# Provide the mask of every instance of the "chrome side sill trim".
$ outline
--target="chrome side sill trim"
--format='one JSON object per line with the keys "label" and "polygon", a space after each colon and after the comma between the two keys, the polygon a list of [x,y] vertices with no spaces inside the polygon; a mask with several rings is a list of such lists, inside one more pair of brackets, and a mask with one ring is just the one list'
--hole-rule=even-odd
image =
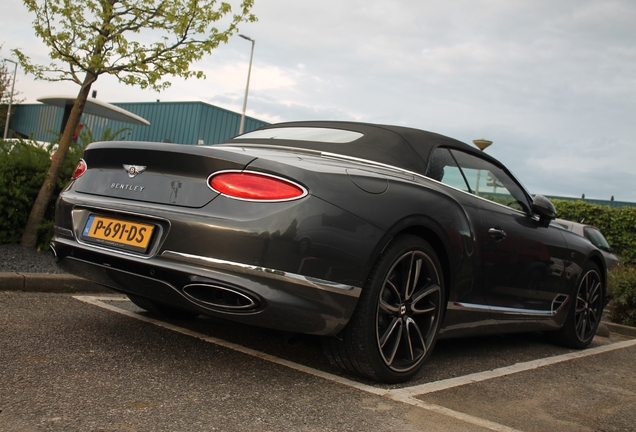
{"label": "chrome side sill trim", "polygon": [[361,292],[361,288],[349,285],[341,284],[317,278],[310,277],[268,268],[223,260],[178,252],[166,250],[161,255],[162,258],[172,259],[178,261],[186,262],[222,270],[279,280],[300,284],[322,290],[339,293],[355,297],[359,297]]}
{"label": "chrome side sill trim", "polygon": [[458,302],[449,302],[448,309],[459,310],[470,310],[482,312],[489,312],[494,314],[513,315],[520,316],[541,317],[545,318],[552,317],[560,313],[569,302],[569,296],[559,294],[554,300],[552,304],[552,310],[537,310],[514,308],[490,306],[486,305],[474,304]]}

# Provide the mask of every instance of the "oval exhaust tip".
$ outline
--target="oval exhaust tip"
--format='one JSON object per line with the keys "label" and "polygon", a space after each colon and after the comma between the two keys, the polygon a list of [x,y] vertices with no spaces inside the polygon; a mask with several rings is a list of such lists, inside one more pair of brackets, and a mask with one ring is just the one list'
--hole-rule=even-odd
{"label": "oval exhaust tip", "polygon": [[183,291],[185,295],[198,303],[201,303],[207,306],[215,308],[229,310],[237,312],[250,310],[258,307],[258,301],[243,293],[231,288],[216,285],[199,283],[184,286]]}

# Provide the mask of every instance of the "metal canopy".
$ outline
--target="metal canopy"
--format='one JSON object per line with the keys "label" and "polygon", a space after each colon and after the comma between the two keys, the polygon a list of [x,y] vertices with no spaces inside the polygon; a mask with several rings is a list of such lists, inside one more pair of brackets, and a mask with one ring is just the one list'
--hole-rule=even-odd
{"label": "metal canopy", "polygon": [[[106,102],[92,98],[88,98],[84,108],[84,113],[108,119],[132,124],[149,126],[150,122],[139,116],[121,108]],[[47,96],[36,100],[45,104],[59,107],[65,109],[75,103],[76,96]]]}

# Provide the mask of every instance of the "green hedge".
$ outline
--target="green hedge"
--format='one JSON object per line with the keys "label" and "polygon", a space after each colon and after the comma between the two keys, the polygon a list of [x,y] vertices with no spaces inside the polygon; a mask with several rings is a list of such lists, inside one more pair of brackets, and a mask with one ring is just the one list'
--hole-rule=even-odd
{"label": "green hedge", "polygon": [[636,326],[636,267],[628,265],[618,267],[611,271],[609,275],[609,291],[612,296],[612,300],[609,305],[610,319],[614,322],[631,326]]}
{"label": "green hedge", "polygon": [[595,226],[601,231],[616,254],[620,256],[624,264],[636,264],[636,207],[625,207],[615,208],[587,203],[582,201],[553,200],[559,218],[577,222],[581,222]]}
{"label": "green hedge", "polygon": [[[0,244],[19,243],[30,211],[40,189],[51,162],[50,150],[39,148],[27,141],[6,141],[0,140]],[[80,158],[80,148],[73,147],[69,152],[53,196],[57,197],[69,180],[73,170]],[[55,200],[52,199],[47,210],[43,224],[39,228],[38,249],[48,249],[48,241],[52,236]]]}

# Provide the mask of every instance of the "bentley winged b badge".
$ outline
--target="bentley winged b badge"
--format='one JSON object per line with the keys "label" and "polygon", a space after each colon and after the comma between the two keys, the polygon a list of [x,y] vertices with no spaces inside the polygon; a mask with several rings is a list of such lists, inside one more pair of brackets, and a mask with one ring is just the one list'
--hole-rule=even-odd
{"label": "bentley winged b badge", "polygon": [[139,174],[143,173],[146,170],[147,166],[131,165],[123,164],[123,166],[128,173],[129,177],[133,178]]}

